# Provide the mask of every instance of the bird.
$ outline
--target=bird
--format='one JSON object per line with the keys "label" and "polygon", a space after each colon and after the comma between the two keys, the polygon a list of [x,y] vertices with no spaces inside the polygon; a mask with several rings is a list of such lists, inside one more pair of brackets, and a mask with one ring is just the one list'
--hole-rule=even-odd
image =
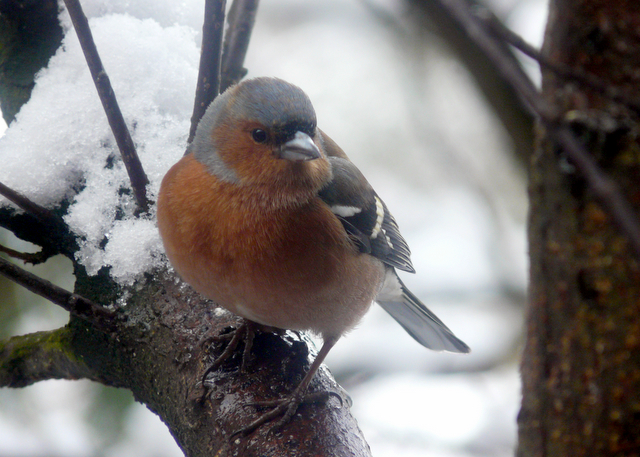
{"label": "bird", "polygon": [[317,126],[316,113],[308,96],[297,86],[275,77],[258,77],[239,82],[215,98],[199,122],[196,133],[185,154],[164,176],[157,199],[157,223],[167,257],[179,276],[197,291],[220,306],[248,321],[271,328],[313,332],[322,338],[323,344],[307,373],[291,395],[275,402],[275,407],[244,430],[249,431],[279,416],[282,423],[290,419],[303,399],[314,375],[335,343],[357,324],[375,301],[386,311],[420,344],[432,350],[467,353],[471,350],[406,287],[397,274],[397,270],[414,273],[409,248],[388,208],[360,171],[337,144]]}

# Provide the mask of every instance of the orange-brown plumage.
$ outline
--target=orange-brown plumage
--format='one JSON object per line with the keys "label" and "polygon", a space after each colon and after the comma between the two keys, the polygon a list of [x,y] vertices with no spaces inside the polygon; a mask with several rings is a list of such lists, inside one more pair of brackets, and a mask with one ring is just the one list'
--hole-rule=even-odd
{"label": "orange-brown plumage", "polygon": [[[315,195],[303,203],[279,205],[273,203],[265,205],[265,197],[260,186],[239,192],[236,185],[215,179],[191,153],[174,165],[164,178],[158,204],[158,222],[169,258],[180,275],[197,290],[232,312],[254,321],[275,327],[301,330],[310,329],[319,333],[337,337],[357,323],[374,299],[383,277],[382,265],[369,256],[360,254],[345,236],[342,225],[325,204]],[[350,271],[359,271],[359,275],[349,283],[343,280]]]}

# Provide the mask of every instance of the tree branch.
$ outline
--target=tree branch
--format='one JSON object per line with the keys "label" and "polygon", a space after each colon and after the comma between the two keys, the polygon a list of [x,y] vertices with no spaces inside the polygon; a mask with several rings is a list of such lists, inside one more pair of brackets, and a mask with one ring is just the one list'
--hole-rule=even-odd
{"label": "tree branch", "polygon": [[250,40],[252,31],[256,17],[259,0],[234,0],[229,11],[227,31],[225,35],[224,46],[222,57],[221,81],[220,92],[224,92],[230,86],[237,83],[246,75],[247,71],[243,66]]}
{"label": "tree branch", "polygon": [[4,259],[0,257],[0,274],[22,286],[34,293],[47,299],[60,306],[74,315],[94,325],[102,331],[108,332],[115,327],[116,313],[85,298],[61,288],[46,280],[34,275]]}
{"label": "tree branch", "polygon": [[[529,108],[523,106],[515,89],[509,80],[495,66],[494,60],[487,56],[475,38],[467,33],[458,20],[443,2],[428,0],[406,0],[417,9],[417,15],[412,11],[412,16],[421,21],[422,28],[434,28],[438,34],[458,55],[474,78],[485,98],[505,127],[514,144],[514,151],[524,167],[528,167],[534,148],[534,117]],[[511,59],[515,66],[522,71],[516,57],[504,43],[500,43],[501,53],[505,59]],[[470,0],[466,0],[461,5],[467,9],[477,7],[477,2]]]}
{"label": "tree branch", "polygon": [[2,245],[0,245],[0,252],[8,255],[13,258],[21,260],[26,263],[30,263],[34,265],[39,264],[44,262],[52,256],[44,249],[42,249],[38,252],[33,253],[23,252],[12,249]]}
{"label": "tree branch", "polygon": [[20,211],[12,207],[0,207],[0,227],[4,228],[13,233],[16,237],[41,247],[48,257],[61,253],[69,257],[73,256],[72,251],[64,247],[59,247],[56,242],[52,238],[52,233],[47,226],[31,215]]}
{"label": "tree branch", "polygon": [[0,387],[24,387],[39,381],[54,379],[77,379],[90,377],[90,369],[73,353],[70,343],[71,334],[67,326],[53,331],[40,332],[13,337],[7,341],[0,342]]}
{"label": "tree branch", "polygon": [[[39,245],[43,248],[41,259],[43,261],[60,252],[69,255],[78,247],[74,237],[70,233],[68,228],[63,219],[51,211],[33,202],[25,196],[0,182],[0,194],[24,211],[27,215],[9,214],[4,218],[6,211],[0,211],[0,225],[12,231],[16,236]],[[29,221],[22,220],[29,217]],[[35,231],[38,236],[34,237]]]}
{"label": "tree branch", "polygon": [[226,0],[206,0],[200,63],[198,79],[188,142],[190,144],[195,135],[197,126],[207,108],[220,91],[221,62]]}
{"label": "tree branch", "polygon": [[66,227],[62,219],[57,216],[49,210],[33,202],[23,195],[12,189],[0,182],[0,194],[26,212],[34,216],[44,224],[59,228]]}
{"label": "tree branch", "polygon": [[533,59],[541,66],[551,71],[557,75],[563,78],[575,81],[597,91],[606,97],[621,104],[633,110],[637,113],[640,113],[640,101],[619,88],[611,85],[595,75],[560,63],[553,62],[515,33],[508,28],[500,21],[486,8],[479,8],[473,11],[478,18],[482,20],[490,31],[529,57]]}
{"label": "tree branch", "polygon": [[529,109],[536,113],[535,105],[542,103],[536,88],[520,66],[502,44],[498,42],[484,30],[477,18],[473,16],[469,10],[467,3],[461,0],[435,0],[448,11],[451,16],[482,51],[485,56],[490,60],[501,75],[513,88]]}
{"label": "tree branch", "polygon": [[629,241],[636,257],[640,261],[640,224],[631,206],[615,184],[608,178],[573,134],[559,119],[559,114],[554,112],[543,100],[533,84],[511,57],[505,56],[501,46],[497,44],[495,38],[484,29],[477,18],[472,15],[462,0],[436,0],[447,9],[465,31],[492,61],[506,80],[510,82],[522,99],[541,120],[552,135],[562,146],[567,155],[585,179],[594,195],[612,219],[614,223]]}
{"label": "tree branch", "polygon": [[279,433],[269,433],[269,426],[261,427],[249,436],[231,440],[232,434],[249,424],[265,410],[247,405],[253,402],[279,398],[291,393],[308,368],[310,352],[306,342],[290,332],[282,337],[269,332],[258,332],[251,352],[253,356],[246,371],[239,371],[244,347],[242,342],[226,362],[211,373],[207,381],[212,385],[205,400],[201,381],[208,366],[225,349],[227,342],[222,340],[209,344],[201,343],[210,336],[223,334],[239,324],[240,318],[220,309],[166,271],[158,271],[145,287],[132,288],[122,312],[127,318],[117,320],[118,329],[111,334],[96,333],[82,321],[74,319],[69,323],[75,355],[91,369],[92,378],[104,384],[131,389],[136,400],[145,404],[163,419],[186,456],[225,456],[262,457],[286,455],[348,457],[369,456],[368,448],[349,410],[348,401],[340,402],[335,396],[345,396],[325,368],[314,377],[310,392],[334,392],[326,403],[304,404]]}
{"label": "tree branch", "polygon": [[87,19],[78,0],[64,0],[70,15],[98,93],[129,176],[135,199],[138,207],[138,211],[147,212],[149,208],[149,204],[146,193],[146,187],[149,182],[136,151],[134,144],[118,104],[107,74],[103,66],[92,36]]}

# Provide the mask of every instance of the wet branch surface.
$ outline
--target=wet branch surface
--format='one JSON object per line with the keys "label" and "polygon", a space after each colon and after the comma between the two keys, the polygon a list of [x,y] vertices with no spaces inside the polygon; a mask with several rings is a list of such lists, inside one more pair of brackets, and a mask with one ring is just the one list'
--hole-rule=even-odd
{"label": "wet branch surface", "polygon": [[214,305],[171,275],[159,273],[141,291],[133,295],[118,311],[117,328],[111,332],[100,332],[89,322],[73,317],[66,327],[53,331],[15,337],[0,344],[0,385],[16,387],[51,378],[77,379],[83,377],[108,385],[130,389],[137,400],[159,415],[187,456],[221,455],[266,456],[299,455],[340,456],[369,456],[369,449],[349,410],[347,397],[324,368],[320,371],[311,385],[311,391],[333,392],[344,400],[340,401],[332,395],[326,403],[303,404],[296,415],[278,433],[271,433],[266,425],[247,437],[231,438],[234,432],[247,425],[264,411],[246,405],[253,402],[278,398],[291,392],[309,367],[310,354],[306,342],[291,334],[281,336],[270,333],[257,333],[252,350],[253,356],[246,373],[239,372],[242,343],[233,356],[210,375],[207,382],[213,386],[207,397],[200,381],[205,370],[224,349],[226,342],[202,344],[206,337],[227,332],[239,324],[238,318],[228,313],[216,313]]}

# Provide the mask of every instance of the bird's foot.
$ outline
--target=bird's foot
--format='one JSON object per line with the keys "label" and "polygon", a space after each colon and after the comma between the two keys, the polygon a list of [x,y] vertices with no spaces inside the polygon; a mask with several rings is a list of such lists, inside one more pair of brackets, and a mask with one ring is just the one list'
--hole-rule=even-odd
{"label": "bird's foot", "polygon": [[244,346],[240,368],[240,372],[246,372],[247,367],[251,360],[251,351],[256,330],[256,324],[245,320],[242,324],[228,333],[208,337],[201,341],[201,345],[224,341],[229,341],[224,350],[204,372],[201,383],[204,389],[201,400],[203,401],[211,386],[207,379],[212,372],[217,369],[232,356],[240,341],[244,339]]}
{"label": "bird's foot", "polygon": [[330,397],[334,396],[339,399],[342,408],[343,404],[343,399],[338,393],[322,391],[304,395],[306,389],[300,389],[300,385],[290,396],[281,399],[262,401],[248,403],[243,406],[248,407],[254,407],[259,409],[266,408],[273,408],[256,419],[246,426],[234,432],[231,438],[233,440],[240,436],[247,436],[263,425],[277,419],[269,429],[270,434],[278,431],[291,420],[294,415],[301,404],[316,403],[326,402]]}

